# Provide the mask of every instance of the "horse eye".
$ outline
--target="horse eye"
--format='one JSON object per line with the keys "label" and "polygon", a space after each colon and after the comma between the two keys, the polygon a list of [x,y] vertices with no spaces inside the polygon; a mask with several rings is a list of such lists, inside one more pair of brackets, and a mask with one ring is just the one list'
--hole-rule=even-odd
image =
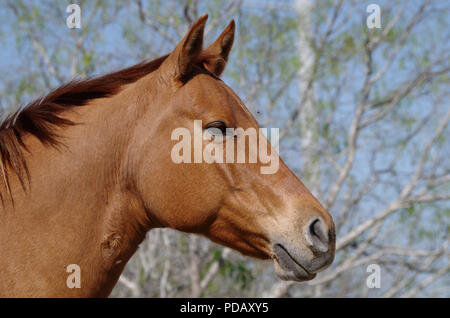
{"label": "horse eye", "polygon": [[215,129],[219,129],[222,133],[222,135],[226,135],[226,129],[227,127],[225,123],[221,121],[216,121],[209,123],[206,127],[206,129],[215,128]]}

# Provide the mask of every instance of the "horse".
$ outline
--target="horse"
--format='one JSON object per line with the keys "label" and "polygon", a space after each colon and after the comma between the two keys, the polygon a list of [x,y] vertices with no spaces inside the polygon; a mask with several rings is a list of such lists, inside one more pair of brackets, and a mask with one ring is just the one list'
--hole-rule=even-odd
{"label": "horse", "polygon": [[[202,121],[202,132],[232,128],[259,129],[258,123],[234,91],[221,80],[234,39],[235,23],[233,19],[216,41],[204,50],[203,38],[207,15],[203,15],[190,28],[186,35],[168,55],[101,76],[70,81],[8,116],[0,125],[0,195],[2,204],[0,216],[0,297],[107,297],[117,282],[126,264],[151,229],[166,228],[199,235],[251,257],[273,260],[276,274],[283,280],[308,281],[333,262],[335,250],[335,231],[332,217],[281,159],[276,173],[260,173],[264,162],[224,163],[175,163],[170,156],[174,145],[171,133],[179,126],[193,132],[193,120]],[[75,265],[79,268],[80,286],[70,286],[68,277]],[[257,140],[279,158],[277,152],[266,137],[260,135]],[[240,140],[246,135],[224,136],[224,139]]]}

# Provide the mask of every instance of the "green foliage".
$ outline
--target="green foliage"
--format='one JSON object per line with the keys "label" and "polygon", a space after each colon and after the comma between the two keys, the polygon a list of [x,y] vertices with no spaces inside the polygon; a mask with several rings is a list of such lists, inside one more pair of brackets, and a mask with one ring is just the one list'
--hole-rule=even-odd
{"label": "green foliage", "polygon": [[249,285],[254,279],[253,275],[251,270],[249,270],[243,261],[239,261],[233,262],[226,260],[224,260],[219,269],[221,276],[229,278],[235,281],[239,285],[241,289],[246,289]]}
{"label": "green foliage", "polygon": [[181,236],[179,236],[178,241],[178,245],[181,251],[185,253],[187,253],[189,247],[187,241],[186,243],[186,238],[185,238]]}
{"label": "green foliage", "polygon": [[86,53],[82,55],[82,67],[87,71],[85,72],[89,73],[93,71],[95,66],[94,63],[94,56],[92,52],[86,52]]}

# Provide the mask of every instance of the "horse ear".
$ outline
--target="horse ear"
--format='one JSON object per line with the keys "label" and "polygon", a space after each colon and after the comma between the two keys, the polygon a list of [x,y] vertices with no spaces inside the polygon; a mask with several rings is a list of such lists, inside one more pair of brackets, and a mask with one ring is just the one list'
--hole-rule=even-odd
{"label": "horse ear", "polygon": [[206,13],[193,24],[189,31],[180,43],[176,47],[163,64],[165,69],[175,78],[179,79],[190,73],[192,67],[202,50],[204,29],[208,16]]}
{"label": "horse ear", "polygon": [[228,57],[234,41],[235,29],[235,24],[234,20],[232,20],[216,41],[207,48],[202,54],[204,56],[203,63],[204,67],[209,71],[217,76],[220,76],[224,70],[228,59]]}

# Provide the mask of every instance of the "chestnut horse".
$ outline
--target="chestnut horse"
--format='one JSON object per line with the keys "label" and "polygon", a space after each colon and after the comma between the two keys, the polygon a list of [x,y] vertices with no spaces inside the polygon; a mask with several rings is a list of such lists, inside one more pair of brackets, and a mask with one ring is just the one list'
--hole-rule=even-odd
{"label": "chestnut horse", "polygon": [[[204,130],[211,128],[259,128],[257,123],[238,97],[219,77],[224,69],[234,38],[235,25],[233,20],[215,42],[206,49],[202,48],[204,28],[207,18],[205,14],[193,25],[184,38],[171,53],[158,59],[96,78],[70,82],[9,116],[0,125],[0,190],[2,205],[0,216],[0,297],[105,297],[109,295],[126,264],[151,228],[166,227],[189,233],[196,233],[250,256],[262,259],[273,259],[277,275],[284,280],[308,281],[332,262],[335,250],[335,232],[332,218],[289,168],[280,159],[277,173],[263,175],[259,170],[263,163],[175,163],[171,158],[171,150],[175,143],[171,138],[171,132],[180,126],[193,131],[193,120],[202,120]],[[70,264],[79,265],[81,285],[73,288],[67,284]],[[278,155],[265,137],[259,137],[274,154]]]}

